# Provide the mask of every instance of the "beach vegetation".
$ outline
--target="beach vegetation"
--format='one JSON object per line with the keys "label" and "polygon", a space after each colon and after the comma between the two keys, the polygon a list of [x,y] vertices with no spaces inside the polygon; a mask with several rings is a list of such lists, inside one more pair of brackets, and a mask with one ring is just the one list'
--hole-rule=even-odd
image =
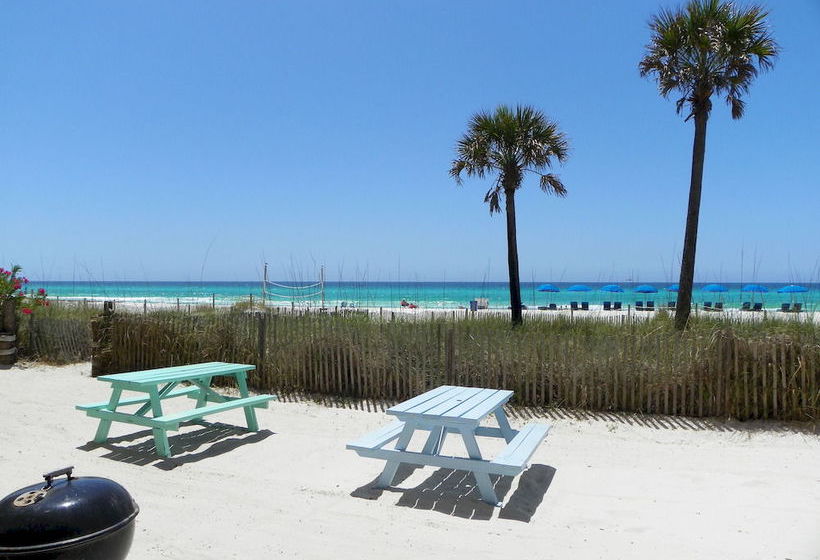
{"label": "beach vegetation", "polygon": [[657,81],[659,93],[665,98],[673,94],[681,95],[676,101],[676,112],[695,122],[689,195],[675,323],[677,329],[684,330],[690,317],[704,163],[707,125],[712,107],[712,96],[722,96],[730,107],[732,119],[740,119],[745,111],[744,97],[759,72],[771,68],[780,49],[769,31],[766,10],[756,4],[744,7],[722,0],[692,0],[683,7],[672,10],[664,9],[650,19],[651,38],[638,68],[642,77],[652,77]]}
{"label": "beach vegetation", "polygon": [[546,193],[564,197],[568,192],[559,177],[549,171],[555,162],[564,163],[568,156],[568,140],[557,124],[532,107],[520,105],[512,108],[502,104],[492,112],[480,112],[473,115],[468,125],[468,130],[458,142],[456,150],[456,158],[451,164],[450,174],[458,184],[462,184],[462,176],[484,178],[490,174],[496,178],[483,199],[488,204],[490,213],[500,213],[503,198],[506,221],[506,227],[510,299],[512,323],[515,327],[523,323],[516,227],[515,193],[522,185],[525,174],[532,173],[539,177],[539,187]]}
{"label": "beach vegetation", "polygon": [[255,364],[252,382],[257,390],[287,395],[323,395],[327,397],[371,399],[385,403],[403,400],[441,384],[513,389],[516,405],[684,415],[810,420],[820,418],[820,326],[811,321],[766,318],[758,321],[694,316],[685,332],[676,331],[672,316],[616,322],[592,318],[581,320],[564,317],[531,320],[512,330],[508,319],[500,316],[392,320],[364,314],[333,314],[272,310],[259,314],[220,309],[202,314],[167,310],[143,313],[114,313],[102,339],[94,339],[96,372],[102,374],[211,361]]}

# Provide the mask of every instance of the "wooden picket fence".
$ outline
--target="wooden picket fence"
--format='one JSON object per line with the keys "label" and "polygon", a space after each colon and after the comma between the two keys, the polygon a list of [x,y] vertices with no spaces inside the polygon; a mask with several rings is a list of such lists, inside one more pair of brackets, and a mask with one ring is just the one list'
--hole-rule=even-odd
{"label": "wooden picket fence", "polygon": [[48,363],[64,364],[88,360],[92,357],[92,335],[89,320],[77,317],[48,317],[42,318],[32,315],[21,321],[19,326],[20,354],[21,358],[42,361]]}
{"label": "wooden picket fence", "polygon": [[797,335],[738,336],[730,327],[715,330],[706,335],[683,335],[670,331],[646,332],[627,327],[598,331],[591,327],[571,330],[511,329],[493,320],[433,320],[421,322],[381,321],[364,317],[260,313],[217,313],[211,314],[158,313],[145,315],[113,314],[96,342],[95,375],[207,361],[228,361],[257,365],[252,381],[257,390],[287,394],[328,394],[391,401],[402,400],[441,384],[467,385],[514,390],[514,404],[675,415],[796,420],[817,420],[820,403],[820,342],[815,334]]}

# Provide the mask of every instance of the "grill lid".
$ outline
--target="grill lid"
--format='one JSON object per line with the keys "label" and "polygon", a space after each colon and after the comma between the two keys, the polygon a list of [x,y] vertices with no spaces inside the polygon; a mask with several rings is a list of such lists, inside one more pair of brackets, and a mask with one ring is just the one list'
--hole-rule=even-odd
{"label": "grill lid", "polygon": [[[135,518],[140,509],[129,494],[121,485],[109,479],[97,477],[72,477],[73,467],[68,467],[44,475],[45,482],[19,489],[0,500],[0,552],[49,549],[99,537],[121,528]],[[57,480],[63,474],[66,478]]]}

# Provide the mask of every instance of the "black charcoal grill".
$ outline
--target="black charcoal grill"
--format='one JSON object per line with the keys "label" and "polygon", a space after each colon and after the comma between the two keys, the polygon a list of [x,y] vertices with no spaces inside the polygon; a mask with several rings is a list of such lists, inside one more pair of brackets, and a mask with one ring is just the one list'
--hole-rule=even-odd
{"label": "black charcoal grill", "polygon": [[72,477],[73,466],[42,475],[46,481],[13,492],[0,501],[0,560],[121,560],[126,558],[132,542],[136,517],[140,509],[127,491],[113,480],[96,477]]}

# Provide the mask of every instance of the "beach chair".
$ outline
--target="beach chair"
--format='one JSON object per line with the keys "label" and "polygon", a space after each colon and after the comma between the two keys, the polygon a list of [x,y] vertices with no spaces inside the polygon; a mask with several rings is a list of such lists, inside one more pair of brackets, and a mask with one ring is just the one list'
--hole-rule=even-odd
{"label": "beach chair", "polygon": [[581,302],[581,310],[588,311],[589,309],[589,302]]}
{"label": "beach chair", "polygon": [[635,307],[636,311],[640,311],[644,310],[644,308],[643,301],[636,301]]}
{"label": "beach chair", "polygon": [[557,304],[554,303],[550,303],[549,306],[549,310],[557,310]]}
{"label": "beach chair", "polygon": [[741,311],[750,311],[751,309],[751,303],[749,302],[743,302],[740,308]]}
{"label": "beach chair", "polygon": [[715,302],[714,309],[715,311],[719,311],[720,312],[724,311],[724,303],[722,302]]}
{"label": "beach chair", "polygon": [[706,311],[712,311],[712,302],[710,301],[708,302],[704,302],[703,306],[703,310]]}
{"label": "beach chair", "polygon": [[791,311],[791,307],[790,303],[782,303],[780,311],[783,312],[789,312]]}
{"label": "beach chair", "polygon": [[792,312],[799,313],[802,311],[802,303],[794,303],[794,305],[792,311]]}
{"label": "beach chair", "polygon": [[548,307],[546,306],[538,306],[537,309],[541,311],[544,311],[548,309]]}
{"label": "beach chair", "polygon": [[618,301],[617,301],[613,303],[613,310],[621,310],[622,308],[622,302]]}
{"label": "beach chair", "polygon": [[653,311],[655,310],[655,306],[654,301],[647,301],[646,304],[645,310],[649,311]]}
{"label": "beach chair", "polygon": [[570,307],[572,311],[576,311],[579,309],[578,306],[578,302],[574,301],[571,301],[570,303]]}
{"label": "beach chair", "polygon": [[763,303],[759,302],[758,303],[754,303],[754,305],[752,309],[752,311],[762,311]]}
{"label": "beach chair", "polygon": [[611,309],[611,302],[609,301],[604,301],[603,304],[603,310],[606,311],[610,311]]}

